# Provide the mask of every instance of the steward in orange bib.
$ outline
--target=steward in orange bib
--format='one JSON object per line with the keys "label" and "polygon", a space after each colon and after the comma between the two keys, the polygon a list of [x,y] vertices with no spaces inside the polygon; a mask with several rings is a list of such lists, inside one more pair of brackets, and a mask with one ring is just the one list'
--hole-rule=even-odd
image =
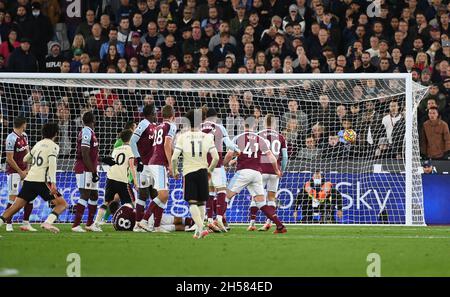
{"label": "steward in orange bib", "polygon": [[[306,182],[303,188],[303,191],[299,192],[296,198],[295,204],[294,215],[295,220],[297,221],[297,211],[301,205],[302,216],[301,223],[336,223],[335,214],[337,208],[337,217],[342,219],[342,195],[334,188],[332,183],[325,180],[322,176],[320,171],[316,171],[310,180]],[[313,222],[313,218],[316,213],[320,214],[320,221]]]}

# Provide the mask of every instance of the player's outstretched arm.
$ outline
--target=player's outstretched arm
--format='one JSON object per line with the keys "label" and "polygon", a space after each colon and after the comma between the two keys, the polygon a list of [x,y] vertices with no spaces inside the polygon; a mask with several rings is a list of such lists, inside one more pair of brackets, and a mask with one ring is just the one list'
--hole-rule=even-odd
{"label": "player's outstretched arm", "polygon": [[57,163],[57,159],[56,155],[49,155],[48,160],[48,174],[49,182],[53,184],[56,184],[56,177]]}
{"label": "player's outstretched arm", "polygon": [[[172,149],[173,145],[173,141],[172,137],[168,136],[165,137],[164,146],[164,150],[166,157],[168,161],[172,159],[172,153],[173,155]],[[171,171],[175,169],[171,166],[171,162],[169,162],[169,174],[174,175]]]}
{"label": "player's outstretched arm", "polygon": [[266,153],[265,151],[266,156],[269,158],[270,162],[272,165],[276,175],[278,175],[280,177],[282,176],[282,172],[280,170],[278,166],[277,160],[276,158],[270,150],[269,149]]}
{"label": "player's outstretched arm", "polygon": [[[28,152],[23,159],[24,162],[28,164],[31,164],[32,162],[32,156],[31,152]],[[6,159],[9,165],[15,169],[15,170],[17,169],[12,166],[12,163],[13,161],[16,167],[17,165],[13,158],[11,162],[11,164],[8,158],[9,152],[7,152],[6,155]],[[12,159],[13,157],[13,154],[11,157]]]}
{"label": "player's outstretched arm", "polygon": [[281,171],[284,172],[285,172],[286,168],[287,168],[288,160],[288,155],[287,148],[283,148],[281,151]]}
{"label": "player's outstretched arm", "polygon": [[231,160],[232,160],[235,155],[235,151],[233,150],[229,150],[225,156],[223,162],[224,166],[227,166]]}
{"label": "player's outstretched arm", "polygon": [[[25,170],[21,170],[17,164],[14,159],[14,152],[11,152],[7,151],[6,154],[6,161],[10,167],[14,169],[20,175],[21,179],[24,179],[26,177],[27,173],[27,171]],[[24,162],[27,163],[31,163],[31,158],[32,160],[30,153],[28,153],[24,158]],[[29,157],[28,158],[28,159],[25,158]]]}
{"label": "player's outstretched arm", "polygon": [[135,159],[133,158],[129,158],[128,162],[129,164],[129,169],[131,173],[135,188],[139,188],[137,181],[137,177],[136,170],[134,163]]}
{"label": "player's outstretched arm", "polygon": [[171,164],[173,172],[173,176],[177,179],[179,175],[178,166],[178,161],[180,156],[182,152],[182,150],[178,145],[180,144],[177,144],[177,148],[176,146],[175,149],[172,155],[171,162]]}
{"label": "player's outstretched arm", "polygon": [[135,133],[134,133],[131,138],[130,143],[131,148],[133,153],[135,157],[136,158],[140,158],[140,155],[137,146],[137,144],[140,138],[140,136]]}
{"label": "player's outstretched arm", "polygon": [[211,155],[212,159],[209,167],[208,170],[209,173],[212,173],[216,167],[218,163],[219,159],[219,155],[216,147],[214,146],[210,148],[209,152]]}
{"label": "player's outstretched arm", "polygon": [[82,146],[81,149],[82,158],[83,162],[90,172],[92,172],[92,180],[93,182],[97,182],[99,179],[97,172],[97,168],[95,168],[92,161],[90,157],[90,149],[91,148]]}

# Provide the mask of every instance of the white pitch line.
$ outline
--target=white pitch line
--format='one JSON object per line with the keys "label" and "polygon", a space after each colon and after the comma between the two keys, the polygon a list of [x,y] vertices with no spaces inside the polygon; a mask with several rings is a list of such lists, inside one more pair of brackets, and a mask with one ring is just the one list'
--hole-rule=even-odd
{"label": "white pitch line", "polygon": [[[348,235],[287,235],[289,236],[283,235],[280,235],[272,237],[278,239],[283,239],[287,240],[301,239],[450,239],[450,236],[423,236],[409,235],[411,236],[405,235],[385,235],[387,236],[379,235],[364,235],[358,236]],[[216,237],[214,238],[219,238],[224,239],[232,237],[236,238],[238,237],[243,238],[247,238],[251,237],[256,238],[262,238],[255,236],[250,235],[248,236],[241,236],[241,234],[230,234],[226,236]]]}

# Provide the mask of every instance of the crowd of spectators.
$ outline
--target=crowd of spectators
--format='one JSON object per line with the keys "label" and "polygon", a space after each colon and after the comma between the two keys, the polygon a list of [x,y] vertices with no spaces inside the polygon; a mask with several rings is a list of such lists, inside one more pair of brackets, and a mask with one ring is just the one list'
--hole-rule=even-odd
{"label": "crowd of spectators", "polygon": [[[418,108],[418,126],[421,133],[421,152],[424,158],[449,158],[450,140],[448,129],[450,110],[449,24],[450,2],[443,0],[381,0],[377,10],[371,1],[337,0],[94,0],[87,1],[43,0],[0,0],[0,70],[13,72],[134,73],[377,73],[409,72],[416,82],[429,87],[429,92]],[[271,111],[282,119],[281,129],[291,147],[291,155],[317,159],[323,152],[328,156],[359,153],[362,157],[368,152],[377,158],[401,158],[404,129],[404,98],[381,95],[388,85],[380,86],[373,80],[349,88],[344,82],[336,81],[331,89],[320,88],[312,94],[315,104],[302,98],[307,92],[306,82],[303,91],[283,91],[283,87],[225,94],[202,92],[187,95],[135,90],[112,90],[34,89],[20,99],[20,112],[30,118],[36,127],[54,116],[63,126],[64,135],[71,135],[82,110],[93,109],[102,118],[100,132],[115,136],[118,124],[139,119],[139,111],[143,104],[155,101],[159,107],[165,104],[177,105],[179,115],[188,107],[206,105],[216,107],[225,117],[254,116],[258,118]],[[345,129],[354,129],[358,136],[358,148],[348,146],[342,136]],[[355,103],[342,103],[331,94],[342,89],[348,90]],[[268,110],[264,97],[282,98],[276,110]],[[69,154],[72,146],[69,142],[61,149]],[[358,98],[371,98],[378,100],[358,103]]]}

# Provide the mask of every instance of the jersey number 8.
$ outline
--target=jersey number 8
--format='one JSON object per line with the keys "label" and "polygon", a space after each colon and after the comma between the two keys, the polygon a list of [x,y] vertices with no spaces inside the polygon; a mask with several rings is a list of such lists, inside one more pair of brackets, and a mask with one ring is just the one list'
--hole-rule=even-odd
{"label": "jersey number 8", "polygon": [[131,223],[130,220],[122,218],[119,218],[118,225],[123,228],[125,229],[129,229],[131,227]]}

